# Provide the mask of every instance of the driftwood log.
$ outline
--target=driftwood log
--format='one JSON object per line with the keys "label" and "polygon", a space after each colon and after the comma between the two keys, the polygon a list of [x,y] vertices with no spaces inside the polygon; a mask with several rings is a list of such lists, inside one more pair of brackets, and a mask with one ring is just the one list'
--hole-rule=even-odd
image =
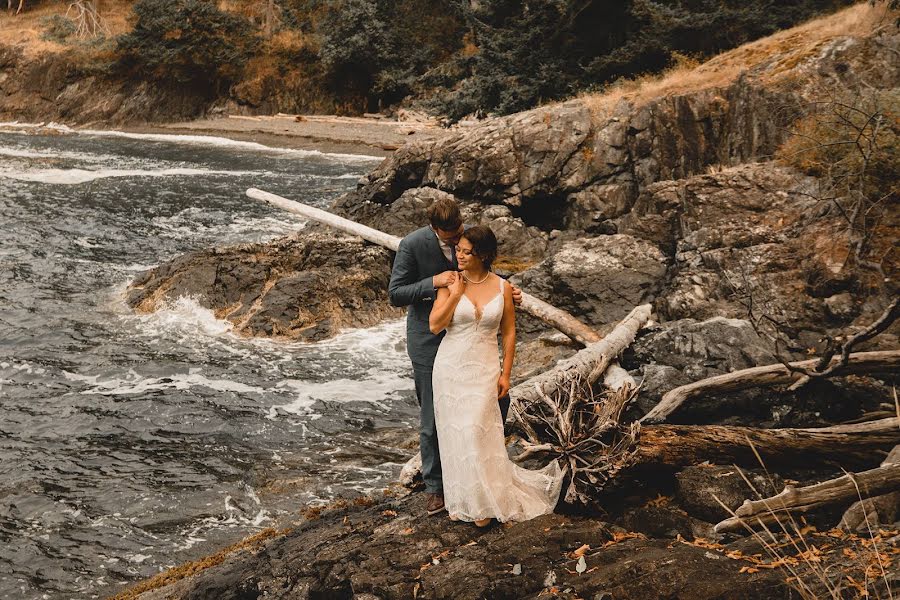
{"label": "driftwood log", "polygon": [[[399,247],[400,238],[338,216],[323,210],[278,196],[255,188],[249,188],[246,193],[248,197],[267,202],[284,210],[315,220],[339,230],[355,235],[393,251]],[[568,313],[528,294],[523,291],[520,309],[560,331],[581,345],[586,345],[599,340],[600,336],[592,329]]]}
{"label": "driftwood log", "polygon": [[[755,367],[712,377],[676,388],[663,395],[661,401],[642,418],[640,422],[661,422],[679,407],[689,400],[703,395],[734,391],[756,387],[772,386],[792,383],[804,376],[802,372],[790,370],[782,363]],[[900,365],[900,350],[887,351],[862,352],[849,354],[849,363],[837,372],[844,374],[856,374],[894,370]],[[812,368],[818,363],[819,359],[790,363],[793,367]],[[837,362],[841,358],[835,357],[831,362]]]}
{"label": "driftwood log", "polygon": [[589,344],[573,356],[555,367],[516,386],[510,391],[511,405],[508,421],[512,419],[518,408],[540,401],[543,396],[553,395],[561,388],[568,386],[575,377],[591,385],[601,377],[613,361],[633,342],[638,331],[650,319],[651,305],[645,304],[634,308],[606,337],[597,342]]}
{"label": "driftwood log", "polygon": [[787,485],[782,492],[772,497],[756,500],[747,500],[735,511],[733,516],[718,523],[715,527],[716,532],[736,531],[750,527],[780,523],[787,518],[787,513],[802,513],[824,506],[843,502],[847,503],[859,498],[869,498],[900,489],[900,464],[890,463],[884,466],[857,473],[848,473],[843,476],[813,485],[799,488]]}
{"label": "driftwood log", "polygon": [[676,466],[685,466],[705,461],[729,463],[750,466],[758,465],[754,447],[766,465],[809,465],[827,462],[848,466],[872,464],[877,450],[888,450],[900,442],[900,419],[894,417],[869,422],[820,428],[796,428],[770,429],[734,426],[645,425],[641,428],[633,459],[635,464],[656,464]]}
{"label": "driftwood log", "polygon": [[[845,531],[869,530],[873,527],[895,522],[900,514],[900,485],[896,485],[895,489],[881,496],[870,496],[855,502],[845,511],[838,526]],[[885,467],[891,465],[900,465],[900,445],[896,445],[880,466]]]}

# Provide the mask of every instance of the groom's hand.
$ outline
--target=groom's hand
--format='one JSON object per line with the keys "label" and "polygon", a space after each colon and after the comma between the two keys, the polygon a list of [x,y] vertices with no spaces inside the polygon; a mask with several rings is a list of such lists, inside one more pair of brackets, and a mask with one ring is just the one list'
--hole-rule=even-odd
{"label": "groom's hand", "polygon": [[449,287],[455,281],[458,276],[458,271],[449,270],[433,276],[433,286],[436,288]]}
{"label": "groom's hand", "polygon": [[521,289],[514,284],[510,283],[512,290],[512,296],[514,305],[519,306],[522,301],[522,293]]}

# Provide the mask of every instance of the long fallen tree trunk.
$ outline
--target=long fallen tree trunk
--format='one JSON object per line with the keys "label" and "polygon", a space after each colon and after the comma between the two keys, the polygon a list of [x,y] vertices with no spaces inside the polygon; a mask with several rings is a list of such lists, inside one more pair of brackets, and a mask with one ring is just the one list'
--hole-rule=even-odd
{"label": "long fallen tree trunk", "polygon": [[[248,197],[267,202],[282,209],[317,221],[339,230],[355,235],[393,251],[398,249],[401,238],[380,231],[311,206],[287,199],[277,195],[254,188],[249,188],[246,193]],[[600,336],[592,329],[568,313],[528,294],[523,291],[520,309],[560,331],[581,345],[586,345],[600,340]]]}
{"label": "long fallen tree trunk", "polygon": [[821,428],[797,428],[769,429],[734,426],[645,425],[641,428],[630,464],[658,464],[674,466],[685,466],[705,461],[731,463],[749,466],[759,466],[754,447],[766,465],[798,464],[806,466],[817,463],[831,462],[846,466],[872,464],[875,450],[882,449],[888,450],[900,442],[900,418],[894,417],[870,422]]}
{"label": "long fallen tree trunk", "polygon": [[512,421],[517,410],[540,400],[544,396],[552,395],[575,378],[592,384],[605,372],[607,368],[634,340],[638,330],[649,320],[651,312],[651,304],[646,304],[634,308],[607,336],[598,342],[589,344],[573,356],[555,367],[516,386],[510,391],[511,405],[507,421]]}
{"label": "long fallen tree trunk", "polygon": [[718,523],[715,527],[716,532],[738,531],[744,528],[778,523],[786,518],[786,513],[801,513],[810,511],[826,505],[852,501],[859,498],[870,498],[900,489],[900,464],[894,463],[858,473],[849,473],[843,476],[813,485],[799,488],[787,485],[782,492],[772,497],[756,500],[747,500],[735,511],[733,516]]}
{"label": "long fallen tree trunk", "polygon": [[[789,384],[802,378],[802,373],[789,370],[783,363],[776,364],[754,367],[705,379],[676,388],[663,395],[661,401],[642,418],[640,422],[659,422],[665,419],[679,407],[689,400],[703,395],[734,391],[748,388]],[[838,372],[842,374],[858,374],[879,371],[895,370],[900,364],[900,351],[886,351],[861,352],[849,354],[849,363]],[[813,368],[818,363],[818,359],[791,363],[794,367]],[[832,363],[837,362],[841,357],[834,357]]]}

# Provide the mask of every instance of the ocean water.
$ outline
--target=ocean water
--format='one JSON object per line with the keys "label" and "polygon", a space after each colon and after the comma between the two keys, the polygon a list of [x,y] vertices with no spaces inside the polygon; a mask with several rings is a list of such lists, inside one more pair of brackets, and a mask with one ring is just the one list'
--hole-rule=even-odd
{"label": "ocean water", "polygon": [[102,598],[163,569],[205,555],[264,528],[289,523],[306,506],[380,490],[394,480],[410,451],[399,446],[416,431],[417,412],[401,321],[348,332],[321,343],[289,343],[243,338],[190,298],[181,298],[155,314],[135,315],[122,301],[126,285],[140,271],[190,250],[273,238],[296,231],[303,220],[245,197],[244,190],[253,186],[324,208],[378,162],[377,158],[272,148],[218,138],[65,131],[49,136],[29,125],[0,125],[0,598]]}

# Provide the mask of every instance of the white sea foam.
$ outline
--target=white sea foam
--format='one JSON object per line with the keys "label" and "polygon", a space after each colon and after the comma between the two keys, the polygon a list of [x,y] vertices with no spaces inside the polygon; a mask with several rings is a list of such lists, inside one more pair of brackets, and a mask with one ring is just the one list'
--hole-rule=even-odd
{"label": "white sea foam", "polygon": [[122,377],[113,377],[101,379],[99,375],[83,375],[66,371],[61,372],[67,380],[84,383],[89,385],[88,389],[82,390],[80,394],[109,396],[114,395],[141,394],[146,392],[166,389],[185,390],[194,387],[202,387],[222,392],[253,393],[261,394],[266,393],[266,389],[226,379],[211,379],[202,375],[200,368],[191,368],[188,373],[175,374],[163,377],[145,377],[130,368]]}
{"label": "white sea foam", "polygon": [[137,315],[138,321],[145,333],[156,337],[162,332],[169,331],[194,336],[198,334],[205,336],[218,336],[229,333],[233,330],[233,325],[228,321],[216,317],[213,311],[200,305],[194,297],[183,296],[167,302],[158,310],[148,314]]}
{"label": "white sea foam", "polygon": [[[265,522],[273,520],[267,509],[261,507],[255,512],[248,512],[239,505],[231,495],[226,495],[224,502],[224,514],[217,516],[209,516],[197,521],[188,529],[181,532],[179,538],[184,542],[176,545],[177,550],[186,550],[207,539],[203,535],[208,531],[225,527],[261,527]],[[256,505],[260,506],[257,496],[251,488],[245,487],[249,497]]]}
{"label": "white sea foam", "polygon": [[105,130],[80,130],[76,133],[97,136],[114,137],[141,140],[203,145],[246,149],[256,151],[273,152],[298,156],[320,156],[348,161],[372,162],[383,160],[383,157],[365,155],[338,153],[328,153],[315,150],[308,150],[272,147],[254,142],[235,140],[223,137],[200,135],[139,133]]}
{"label": "white sea foam", "polygon": [[257,175],[261,173],[254,171],[235,171],[180,168],[173,168],[149,170],[135,169],[112,169],[86,170],[85,169],[37,169],[25,171],[0,171],[0,177],[29,182],[62,185],[76,185],[104,178],[123,177],[163,177],[209,175],[227,175],[234,176]]}
{"label": "white sea foam", "polygon": [[389,402],[401,391],[408,389],[412,383],[409,378],[396,373],[378,372],[359,380],[343,378],[324,382],[316,382],[300,380],[285,380],[278,383],[277,388],[290,390],[297,395],[291,402],[271,407],[267,415],[268,419],[277,420],[280,413],[300,415],[309,415],[316,401],[322,401],[343,403],[357,401],[368,402],[387,411]]}
{"label": "white sea foam", "polygon": [[31,150],[24,150],[12,148],[8,148],[0,147],[0,156],[4,156],[18,158],[55,158],[59,155],[51,152],[47,152]]}
{"label": "white sea foam", "polygon": [[[0,147],[0,157],[5,156],[13,158],[17,158],[41,160],[71,160],[87,162],[95,164],[108,164],[113,162],[120,163],[129,160],[128,157],[77,151],[59,150],[45,150],[29,149],[5,147]],[[146,164],[146,160],[142,159],[139,161]],[[137,162],[133,160],[130,162]]]}
{"label": "white sea foam", "polygon": [[198,207],[190,207],[170,216],[152,218],[152,223],[165,235],[178,238],[191,238],[201,234],[215,234],[220,243],[227,243],[233,240],[237,242],[262,241],[296,232],[301,225],[306,222],[303,218],[287,213],[280,214],[279,217],[248,217],[234,214],[230,223],[214,223],[206,226],[202,221],[209,211]]}
{"label": "white sea foam", "polygon": [[11,122],[0,122],[0,130],[14,130],[26,133],[33,133],[42,129],[50,130],[61,133],[71,133],[96,136],[122,138],[140,140],[227,147],[297,156],[321,156],[345,161],[369,163],[382,161],[383,157],[371,155],[321,152],[317,150],[308,150],[266,146],[255,142],[235,140],[219,136],[128,132],[109,130],[74,130],[63,124],[52,123],[21,123],[17,121]]}
{"label": "white sea foam", "polygon": [[58,133],[71,133],[75,131],[65,125],[54,122],[46,123],[21,123],[18,121],[14,121],[10,122],[0,122],[0,129],[13,129],[24,132],[32,132],[36,130],[51,130]]}

